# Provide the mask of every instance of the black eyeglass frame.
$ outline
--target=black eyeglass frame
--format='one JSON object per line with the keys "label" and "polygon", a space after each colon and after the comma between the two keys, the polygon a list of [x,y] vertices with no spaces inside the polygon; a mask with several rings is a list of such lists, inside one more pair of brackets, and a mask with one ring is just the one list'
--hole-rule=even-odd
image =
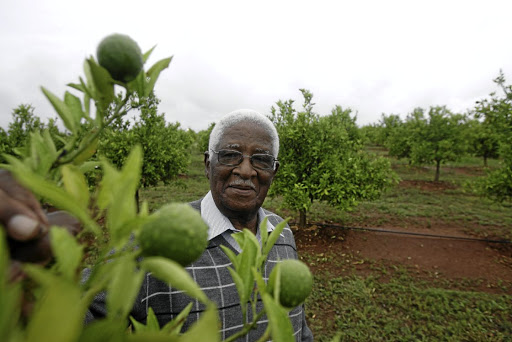
{"label": "black eyeglass frame", "polygon": [[[276,162],[279,160],[272,155],[267,153],[257,153],[250,155],[245,155],[241,152],[236,150],[223,149],[216,151],[212,149],[211,151],[217,154],[218,158],[218,162],[223,165],[230,166],[236,166],[240,165],[245,157],[248,157],[252,166],[257,169],[262,170],[274,170],[276,166]],[[238,163],[234,164],[223,163],[220,159],[220,152],[224,152],[222,151],[231,152],[241,155],[240,156]],[[260,156],[262,155],[271,157],[273,161],[271,166],[268,168],[263,168],[255,166],[253,162],[253,157],[256,156]],[[206,154],[209,152],[207,151],[204,153]]]}

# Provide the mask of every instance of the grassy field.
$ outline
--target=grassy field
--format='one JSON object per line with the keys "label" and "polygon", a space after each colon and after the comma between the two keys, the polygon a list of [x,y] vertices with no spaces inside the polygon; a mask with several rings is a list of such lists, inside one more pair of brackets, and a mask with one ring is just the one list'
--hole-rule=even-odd
{"label": "grassy field", "polygon": [[[307,302],[307,319],[317,341],[329,341],[339,332],[342,341],[512,341],[512,299],[510,286],[504,283],[493,293],[475,290],[475,280],[457,280],[440,278],[436,275],[431,277],[417,277],[415,273],[401,266],[373,261],[364,274],[355,271],[355,264],[371,261],[362,259],[354,253],[326,249],[324,254],[313,254],[299,247],[299,252],[305,262],[313,266],[315,281],[314,290]],[[420,228],[437,232],[441,229],[448,234],[452,229],[474,237],[512,240],[512,212],[510,203],[495,204],[474,194],[471,185],[472,179],[485,174],[480,158],[467,158],[457,163],[444,165],[441,171],[441,182],[433,183],[434,169],[430,167],[411,167],[406,162],[393,160],[393,169],[399,176],[402,182],[387,192],[378,200],[361,204],[349,212],[341,212],[323,203],[315,203],[308,217],[311,222],[333,223],[355,227],[382,227],[412,230]],[[193,155],[189,173],[180,178],[176,184],[146,189],[141,192],[141,198],[147,200],[151,209],[157,208],[164,203],[172,201],[190,201],[202,197],[209,189],[204,173],[202,154]],[[298,214],[285,209],[279,197],[266,200],[265,206],[283,216],[298,220]],[[384,150],[374,149],[378,154],[385,154]],[[495,167],[497,161],[491,161],[490,166]],[[512,273],[512,265],[507,269]]]}

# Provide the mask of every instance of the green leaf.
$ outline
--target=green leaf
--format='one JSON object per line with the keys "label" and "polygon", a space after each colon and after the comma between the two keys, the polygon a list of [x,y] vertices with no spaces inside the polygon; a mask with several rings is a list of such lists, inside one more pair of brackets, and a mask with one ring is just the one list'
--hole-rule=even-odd
{"label": "green leaf", "polygon": [[79,123],[80,117],[75,117],[74,114],[65,103],[52,93],[43,87],[41,88],[44,94],[48,99],[62,120],[66,128],[72,133],[76,133]]}
{"label": "green leaf", "polygon": [[179,315],[175,317],[172,321],[168,322],[161,330],[164,332],[171,334],[179,334],[181,331],[181,329],[187,318],[194,304],[195,303],[191,302],[181,311]]}
{"label": "green leaf", "polygon": [[97,90],[95,100],[98,102],[100,111],[105,111],[108,107],[115,99],[114,86],[114,82],[111,76],[107,70],[99,65],[92,57],[86,60],[86,61],[89,66],[90,70],[90,76],[96,90]]}
{"label": "green leaf", "polygon": [[258,290],[262,293],[266,291],[266,285],[262,275],[260,272],[258,272],[256,268],[253,268],[252,270],[257,286]]}
{"label": "green leaf", "polygon": [[129,227],[131,221],[135,219],[136,215],[136,211],[135,194],[139,185],[142,166],[142,148],[137,144],[132,150],[120,172],[104,164],[104,171],[105,179],[113,183],[108,183],[102,180],[102,198],[108,195],[108,209],[106,223],[111,235],[113,245],[130,235],[131,231]]}
{"label": "green leaf", "polygon": [[160,332],[160,326],[157,318],[154,312],[152,307],[149,307],[147,316],[146,320],[147,324],[145,325],[141,324],[141,323],[136,321],[133,317],[131,317],[131,321],[134,325],[136,329],[135,333],[148,332]]}
{"label": "green leaf", "polygon": [[235,269],[239,268],[238,267],[238,261],[237,256],[232,250],[227,247],[223,245],[220,245],[221,248],[228,257],[232,263]]}
{"label": "green leaf", "polygon": [[264,246],[265,246],[266,243],[268,238],[269,233],[268,235],[267,225],[268,217],[265,217],[262,221],[259,228],[261,239],[261,245]]}
{"label": "green leaf", "polygon": [[244,229],[244,233],[246,237],[244,240],[243,250],[240,254],[240,261],[238,269],[236,270],[238,274],[241,278],[243,282],[244,286],[244,293],[240,294],[241,303],[248,301],[253,288],[254,280],[251,268],[256,266],[255,261],[256,263],[257,253],[260,247],[256,239],[250,239],[255,236],[248,229]]}
{"label": "green leaf", "polygon": [[275,342],[291,342],[295,341],[293,334],[294,333],[292,325],[289,319],[287,311],[283,308],[267,293],[262,293],[261,295],[269,322],[269,324],[271,331],[272,340]]}
{"label": "green leaf", "polygon": [[135,262],[132,255],[128,255],[118,258],[114,261],[115,265],[111,272],[111,278],[107,290],[107,301],[108,315],[113,318],[118,319],[126,318],[133,307],[133,304],[141,286],[144,276],[144,272],[137,271]]}
{"label": "green leaf", "polygon": [[137,77],[136,78],[127,84],[128,90],[134,92],[135,92],[140,95],[139,96],[143,97],[143,96],[146,92],[145,90],[147,81],[146,79],[146,75],[143,70],[137,75]]}
{"label": "green leaf", "polygon": [[68,83],[67,86],[85,93],[86,91],[85,87],[81,84],[72,83]]}
{"label": "green leaf", "polygon": [[243,248],[245,239],[245,233],[243,231],[241,232],[234,233],[230,236],[232,236],[239,246],[241,248]]}
{"label": "green leaf", "polygon": [[78,276],[78,268],[81,262],[83,254],[83,247],[77,243],[76,239],[67,231],[67,229],[54,226],[50,231],[50,235],[52,250],[56,260],[55,266],[62,276],[71,282],[77,281]]}
{"label": "green leaf", "polygon": [[211,303],[208,298],[189,274],[181,265],[171,260],[161,257],[146,257],[141,263],[141,268],[153,274],[157,278],[186,293],[190,296],[206,304]]}
{"label": "green leaf", "polygon": [[9,336],[13,333],[20,314],[20,308],[21,290],[20,283],[8,283],[9,265],[9,256],[3,228],[0,228],[0,341],[10,341]]}
{"label": "green leaf", "polygon": [[102,160],[101,166],[103,170],[103,175],[98,192],[97,201],[98,207],[103,210],[107,209],[111,203],[115,200],[116,196],[115,195],[117,191],[116,189],[116,185],[119,184],[119,180],[121,176],[119,171],[106,160]]}
{"label": "green leaf", "polygon": [[126,334],[126,321],[119,319],[117,320],[103,319],[101,320],[96,320],[85,326],[81,335],[78,341],[81,342],[124,342]]}
{"label": "green leaf", "polygon": [[78,339],[82,329],[85,312],[84,308],[79,305],[80,301],[81,293],[79,285],[74,285],[60,278],[56,278],[51,283],[46,286],[40,300],[36,304],[36,306],[27,328],[27,341],[74,341]]}
{"label": "green leaf", "polygon": [[268,238],[267,242],[263,247],[262,255],[266,258],[266,257],[272,248],[289,221],[289,218],[288,218],[276,225],[274,230],[271,233]]}
{"label": "green leaf", "polygon": [[23,265],[23,271],[31,278],[39,284],[45,287],[49,287],[55,282],[59,279],[56,275],[52,273],[52,271],[43,267],[39,265],[27,263]]}
{"label": "green leaf", "polygon": [[71,165],[64,165],[61,167],[62,181],[67,192],[69,194],[73,197],[77,204],[81,206],[85,210],[87,210],[89,203],[89,189],[85,178],[78,168]]}
{"label": "green leaf", "polygon": [[47,175],[53,164],[58,157],[58,155],[54,144],[47,130],[43,131],[43,136],[37,131],[31,133],[30,136],[31,136],[30,147],[31,153],[29,161],[31,165],[32,170],[39,174],[43,176]]}
{"label": "green leaf", "polygon": [[66,91],[64,97],[64,101],[67,106],[71,112],[74,118],[79,118],[77,124],[78,124],[81,118],[85,117],[85,116],[80,99],[72,94],[70,92]]}
{"label": "green leaf", "polygon": [[93,161],[89,161],[81,163],[78,167],[79,167],[80,172],[81,172],[84,174],[88,172],[92,171],[98,167],[99,167],[100,163],[100,162],[95,160]]}
{"label": "green leaf", "polygon": [[219,322],[218,313],[216,308],[213,302],[203,313],[200,318],[179,340],[181,342],[196,342],[200,341],[217,342],[221,341],[219,329]]}
{"label": "green leaf", "polygon": [[[75,157],[73,161],[74,165],[80,165],[91,158],[96,152],[98,145],[99,141],[99,137],[96,137],[95,139],[90,142],[85,140],[82,140],[79,146],[79,148],[83,148],[84,145],[89,144],[82,151],[82,152]],[[91,131],[91,134],[94,134],[96,132],[96,128]]]}
{"label": "green leaf", "polygon": [[274,268],[271,273],[268,282],[268,284],[273,284],[273,291],[272,295],[275,300],[279,301],[280,296],[280,292],[281,284],[280,286],[281,276],[281,271],[280,267],[281,265],[279,262]]}
{"label": "green leaf", "polygon": [[[84,114],[85,112],[87,118],[89,119],[90,117],[90,100],[94,98],[93,94],[84,81],[80,76],[79,81],[80,79],[80,84],[84,90]],[[89,69],[86,60],[84,63],[84,69],[86,69],[85,67],[86,65],[88,70]]]}
{"label": "green leaf", "polygon": [[[132,316],[130,316],[130,321],[135,331],[134,334],[141,333],[147,331],[146,327],[147,326],[142,323],[138,321]],[[154,314],[152,307],[149,307],[148,314],[148,318],[150,314]]]}
{"label": "green leaf", "polygon": [[156,46],[155,44],[152,48],[143,54],[143,62],[146,63],[152,53],[156,47]]}
{"label": "green leaf", "polygon": [[156,82],[161,72],[162,71],[168,67],[172,59],[172,55],[171,57],[163,59],[155,63],[147,72],[147,76],[149,79],[149,81],[144,91],[144,96],[147,97],[152,92]]}
{"label": "green leaf", "polygon": [[[260,243],[257,239],[256,237],[250,230],[246,229],[245,231],[246,235],[247,236],[245,240],[247,241],[249,240],[254,247],[256,253],[255,258],[255,260],[259,258],[261,255],[261,248]],[[258,267],[260,266],[258,263],[254,262],[254,266]],[[248,243],[250,242],[245,242]]]}
{"label": "green leaf", "polygon": [[243,317],[245,318],[246,317],[247,307],[247,301],[248,300],[243,297],[247,291],[246,292],[246,287],[243,280],[240,276],[233,268],[229,267],[228,268],[228,269],[235,284],[238,293],[240,298],[240,303]]}

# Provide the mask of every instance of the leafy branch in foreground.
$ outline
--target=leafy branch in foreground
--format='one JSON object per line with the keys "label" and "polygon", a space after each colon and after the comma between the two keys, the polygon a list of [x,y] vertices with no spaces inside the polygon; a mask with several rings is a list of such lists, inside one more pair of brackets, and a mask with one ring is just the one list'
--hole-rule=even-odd
{"label": "leafy branch in foreground", "polygon": [[[0,235],[0,336],[3,341],[29,341],[42,340],[87,342],[100,340],[131,341],[220,341],[218,311],[215,303],[211,301],[182,265],[194,259],[176,260],[164,257],[159,253],[146,253],[149,246],[138,245],[144,228],[158,221],[162,212],[149,213],[146,202],[138,211],[134,196],[141,182],[143,153],[140,144],[133,148],[119,169],[104,157],[98,162],[88,161],[95,152],[100,133],[128,113],[134,97],[141,99],[150,96],[161,71],[168,67],[171,58],[160,60],[146,71],[141,67],[137,74],[130,65],[125,76],[117,70],[112,78],[108,65],[100,65],[91,57],[84,62],[85,79],[69,86],[82,94],[82,99],[67,91],[62,100],[46,89],[41,88],[70,133],[62,139],[63,147],[57,147],[48,131],[32,133],[29,147],[21,159],[6,154],[7,163],[1,166],[9,170],[21,184],[53,206],[66,211],[79,220],[83,227],[81,235],[92,234],[98,255],[93,264],[84,271],[84,247],[63,227],[56,225],[50,228],[49,237],[54,259],[51,265],[23,264],[23,270],[33,285],[22,291],[21,285],[9,283],[8,239]],[[273,291],[269,293],[261,272],[268,255],[287,222],[281,222],[269,236],[264,221],[261,231],[262,246],[248,229],[234,236],[243,251],[237,255],[224,249],[234,266],[230,270],[240,297],[245,319],[249,309],[256,313],[258,296],[262,299],[264,306],[251,321],[227,341],[233,340],[248,333],[264,313],[268,316],[269,326],[261,340],[294,341],[293,332],[287,309],[280,304],[279,297],[284,292],[280,288],[282,270],[279,263],[275,268]],[[146,273],[150,274],[189,296],[205,307],[199,319],[182,335],[180,330],[191,309],[190,304],[172,321],[160,328],[153,312],[149,311],[146,325],[136,321],[130,314]],[[168,245],[179,243],[185,248],[201,237],[206,240],[205,227],[195,227],[202,231],[196,237],[183,233],[181,220],[169,220],[166,232],[171,238]],[[105,298],[106,312],[104,318],[85,325],[84,320],[95,297],[103,291],[107,294]],[[120,54],[128,44],[130,53],[139,53],[127,36],[114,35],[113,46],[97,53]],[[103,177],[97,188],[91,193],[86,181],[86,173],[94,167],[101,167]],[[20,299],[33,301],[33,310],[22,315]],[[197,211],[189,208],[187,225],[202,219]],[[153,49],[140,57],[145,64]],[[115,96],[115,87],[121,87],[123,96]],[[180,234],[189,241],[172,238]],[[130,319],[135,330],[127,329]],[[94,117],[90,114],[94,106],[96,110]],[[150,240],[159,239],[154,235]]]}

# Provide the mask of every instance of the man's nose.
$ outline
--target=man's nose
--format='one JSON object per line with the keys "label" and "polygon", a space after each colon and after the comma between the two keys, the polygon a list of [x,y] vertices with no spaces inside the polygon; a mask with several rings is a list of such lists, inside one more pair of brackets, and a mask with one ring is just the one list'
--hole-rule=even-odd
{"label": "man's nose", "polygon": [[242,162],[232,171],[235,173],[239,175],[243,178],[247,179],[251,177],[256,175],[257,173],[252,164],[249,156],[244,156]]}

